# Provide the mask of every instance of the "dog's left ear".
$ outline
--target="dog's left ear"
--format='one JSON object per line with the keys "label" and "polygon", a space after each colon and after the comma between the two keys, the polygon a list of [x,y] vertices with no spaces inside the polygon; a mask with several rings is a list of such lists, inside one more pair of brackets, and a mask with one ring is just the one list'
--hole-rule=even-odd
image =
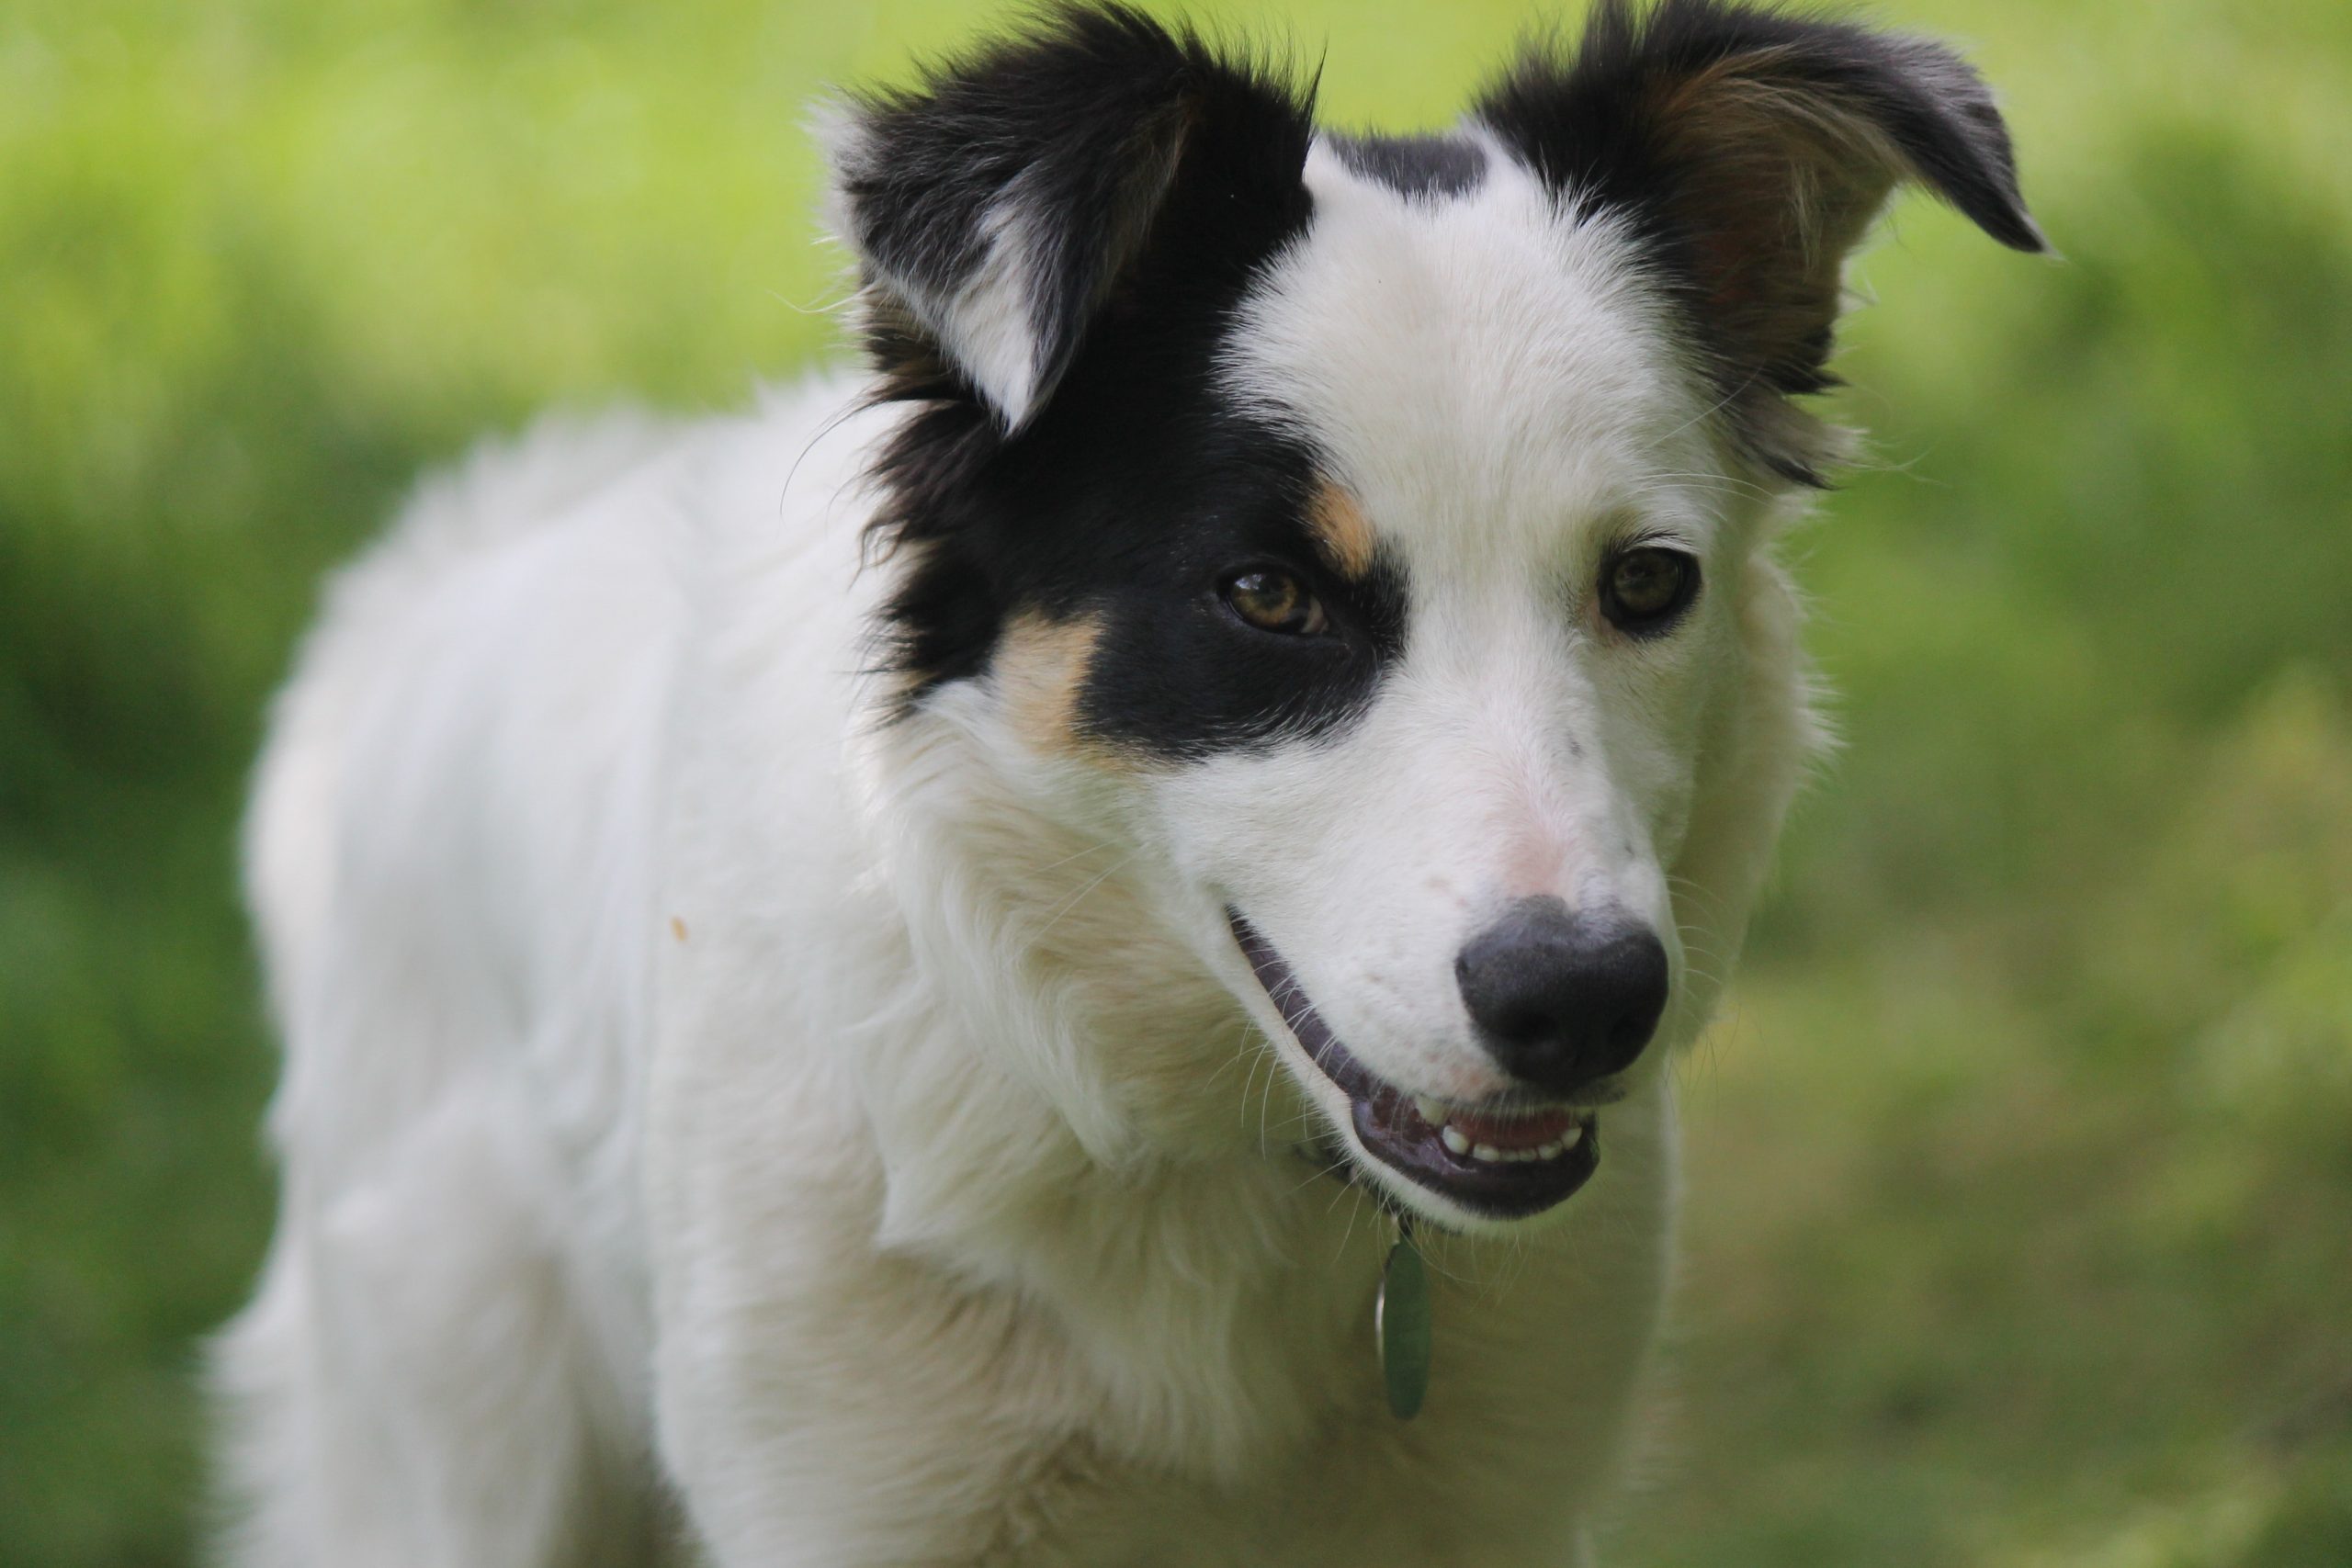
{"label": "dog's left ear", "polygon": [[1718,0],[1665,0],[1640,13],[1623,0],[1598,0],[1574,58],[1535,51],[1480,101],[1475,114],[1579,213],[1612,212],[1632,220],[1639,242],[1685,306],[1692,336],[1708,354],[1732,427],[1751,454],[1792,480],[1818,484],[1835,438],[1787,400],[1836,384],[1826,369],[1840,303],[1844,263],[1901,181],[1916,181],[1939,195],[2002,244],[2030,253],[2047,248],[2020,198],[2008,132],[1982,79],[1958,56],[1930,41]]}
{"label": "dog's left ear", "polygon": [[1307,202],[1300,177],[1311,129],[1303,97],[1264,71],[1215,57],[1195,36],[1175,34],[1125,5],[1066,5],[1050,9],[1029,32],[935,70],[911,90],[855,95],[829,129],[837,231],[859,258],[866,288],[865,338],[877,361],[931,394],[959,389],[976,394],[1009,432],[1035,418],[1079,354],[1090,326],[1123,285],[1133,283],[1158,235],[1180,231],[1183,254],[1160,281],[1174,295],[1210,291],[1235,260],[1264,254],[1272,236],[1304,222]]}

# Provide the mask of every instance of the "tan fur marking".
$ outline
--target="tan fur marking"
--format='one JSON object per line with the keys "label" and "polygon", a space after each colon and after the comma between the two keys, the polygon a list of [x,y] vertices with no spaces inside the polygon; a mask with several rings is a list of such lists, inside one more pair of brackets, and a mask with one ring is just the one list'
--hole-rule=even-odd
{"label": "tan fur marking", "polygon": [[994,682],[1014,730],[1031,747],[1043,753],[1102,759],[1103,748],[1078,732],[1078,703],[1102,627],[1098,619],[1088,615],[1054,622],[1034,613],[1024,613],[1008,625],[993,660]]}
{"label": "tan fur marking", "polygon": [[1771,78],[1778,58],[1769,51],[1717,65],[1674,86],[1658,107],[1670,145],[1687,159],[1701,180],[1694,193],[1721,306],[1799,311],[1799,319],[1766,323],[1801,333],[1834,311],[1838,267],[1905,171],[1901,155],[1864,117],[1822,94]]}
{"label": "tan fur marking", "polygon": [[1377,543],[1371,525],[1353,494],[1335,481],[1321,479],[1307,510],[1306,522],[1334,568],[1350,580],[1361,579],[1371,570]]}
{"label": "tan fur marking", "polygon": [[[1833,93],[1781,75],[1786,61],[1779,51],[1759,50],[1657,87],[1651,110],[1668,148],[1690,174],[1679,203],[1719,333],[1729,345],[1733,369],[1752,378],[1810,358],[1840,313],[1844,263],[1908,170],[1904,156],[1859,107]],[[1839,434],[1792,404],[1758,389],[1742,394],[1732,412],[1754,449],[1789,454],[1816,468],[1840,456]]]}

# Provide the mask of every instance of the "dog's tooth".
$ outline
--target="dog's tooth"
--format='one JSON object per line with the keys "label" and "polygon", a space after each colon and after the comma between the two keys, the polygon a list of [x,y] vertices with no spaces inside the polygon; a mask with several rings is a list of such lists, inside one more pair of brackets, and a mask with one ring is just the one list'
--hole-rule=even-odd
{"label": "dog's tooth", "polygon": [[1415,1109],[1421,1118],[1432,1127],[1442,1127],[1447,1120],[1447,1109],[1443,1102],[1430,1098],[1416,1096],[1414,1101]]}
{"label": "dog's tooth", "polygon": [[1559,1145],[1564,1150],[1577,1146],[1581,1140],[1584,1134],[1584,1126],[1580,1123],[1575,1123],[1570,1126],[1559,1140]]}
{"label": "dog's tooth", "polygon": [[1445,1126],[1441,1129],[1442,1142],[1449,1151],[1458,1156],[1470,1154],[1472,1146],[1468,1139],[1456,1129],[1451,1126]]}
{"label": "dog's tooth", "polygon": [[1554,1140],[1540,1145],[1535,1152],[1540,1159],[1547,1161],[1557,1158],[1565,1150],[1566,1145],[1565,1140]]}
{"label": "dog's tooth", "polygon": [[1474,1145],[1472,1152],[1473,1157],[1482,1162],[1498,1163],[1502,1161],[1503,1157],[1502,1152],[1494,1145],[1483,1144]]}

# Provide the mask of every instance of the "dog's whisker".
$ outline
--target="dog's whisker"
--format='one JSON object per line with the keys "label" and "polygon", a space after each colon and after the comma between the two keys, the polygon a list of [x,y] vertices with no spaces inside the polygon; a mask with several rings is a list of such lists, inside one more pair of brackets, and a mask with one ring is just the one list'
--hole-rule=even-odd
{"label": "dog's whisker", "polygon": [[1347,1226],[1342,1235],[1339,1250],[1334,1258],[1344,1257],[1348,1244],[1351,1239],[1354,1227],[1363,1209],[1365,1199],[1364,1190],[1358,1185],[1344,1190],[1354,1193],[1354,1201],[1351,1205]]}
{"label": "dog's whisker", "polygon": [[1031,938],[1032,942],[1040,942],[1080,902],[1136,857],[1130,852],[1096,875],[1069,897]]}
{"label": "dog's whisker", "polygon": [[862,405],[853,401],[821,423],[797,454],[777,493],[775,511],[779,520],[786,515],[786,505],[801,466],[814,449],[863,411]]}
{"label": "dog's whisker", "polygon": [[1107,843],[1090,843],[1072,852],[1038,867],[1037,872],[1040,875],[1056,870],[1091,854],[1116,850],[1118,846]]}
{"label": "dog's whisker", "polygon": [[1325,1164],[1311,1168],[1308,1175],[1286,1190],[1286,1196],[1292,1196],[1328,1179],[1337,1176],[1347,1168],[1350,1162],[1345,1156],[1340,1156]]}

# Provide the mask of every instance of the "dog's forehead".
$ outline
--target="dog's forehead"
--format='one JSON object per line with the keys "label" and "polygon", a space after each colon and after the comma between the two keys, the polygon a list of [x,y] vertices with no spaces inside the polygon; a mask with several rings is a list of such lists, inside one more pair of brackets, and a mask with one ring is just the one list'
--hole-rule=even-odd
{"label": "dog's forehead", "polygon": [[[1272,262],[1245,301],[1224,360],[1233,392],[1297,425],[1385,540],[1409,559],[1502,552],[1522,559],[1556,553],[1564,530],[1643,504],[1667,475],[1696,472],[1708,459],[1701,413],[1659,296],[1642,277],[1643,257],[1623,225],[1604,216],[1576,217],[1480,130],[1417,143],[1411,167],[1327,138],[1317,141],[1305,169],[1314,213],[1306,232]],[[1446,160],[1447,180],[1415,178],[1429,148],[1475,150]]]}

